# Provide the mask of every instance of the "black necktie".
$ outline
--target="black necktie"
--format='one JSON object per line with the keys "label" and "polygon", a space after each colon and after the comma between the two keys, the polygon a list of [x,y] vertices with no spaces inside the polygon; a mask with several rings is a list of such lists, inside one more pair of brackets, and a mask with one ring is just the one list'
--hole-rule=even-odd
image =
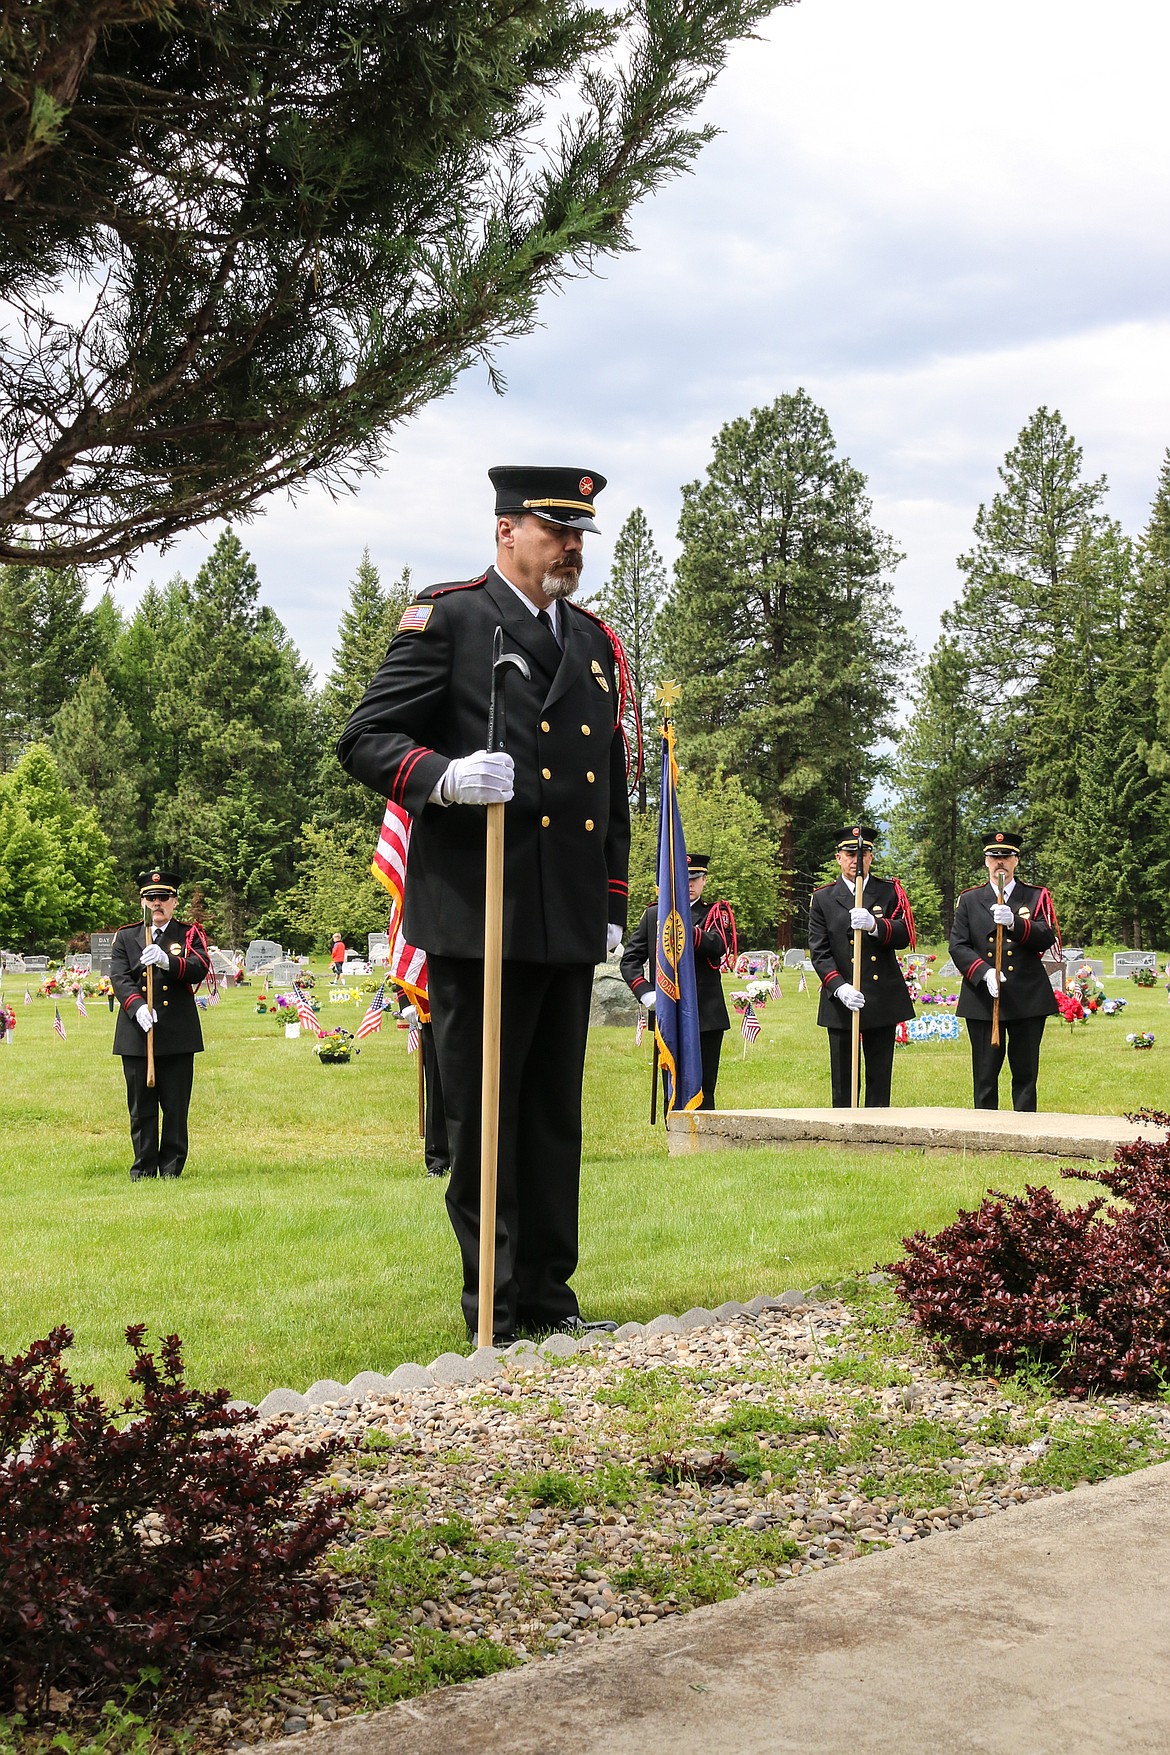
{"label": "black necktie", "polygon": [[543,609],[538,612],[538,617],[546,627],[560,648],[561,643],[557,636],[556,630],[550,609]]}

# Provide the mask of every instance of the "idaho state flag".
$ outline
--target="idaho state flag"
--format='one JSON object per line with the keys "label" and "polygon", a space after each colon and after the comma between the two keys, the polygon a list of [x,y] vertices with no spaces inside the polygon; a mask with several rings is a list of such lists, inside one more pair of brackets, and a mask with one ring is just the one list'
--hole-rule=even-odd
{"label": "idaho state flag", "polygon": [[667,1074],[666,1114],[696,1109],[703,1097],[692,921],[687,854],[677,800],[677,768],[675,759],[673,725],[668,719],[663,729],[662,771],[657,880],[658,925],[655,958],[656,1003],[654,1015],[660,1065]]}

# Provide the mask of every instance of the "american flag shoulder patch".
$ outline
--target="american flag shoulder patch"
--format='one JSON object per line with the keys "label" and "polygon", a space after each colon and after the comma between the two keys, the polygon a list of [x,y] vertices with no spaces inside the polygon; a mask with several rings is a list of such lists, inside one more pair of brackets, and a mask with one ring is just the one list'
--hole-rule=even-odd
{"label": "american flag shoulder patch", "polygon": [[433,604],[426,603],[409,605],[402,614],[397,632],[424,631],[433,612]]}

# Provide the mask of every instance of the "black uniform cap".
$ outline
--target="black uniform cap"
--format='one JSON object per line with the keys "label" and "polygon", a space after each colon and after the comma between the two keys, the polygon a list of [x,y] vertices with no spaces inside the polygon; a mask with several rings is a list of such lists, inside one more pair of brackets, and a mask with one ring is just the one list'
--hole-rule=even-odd
{"label": "black uniform cap", "polygon": [[834,845],[836,851],[855,852],[859,835],[861,839],[863,851],[873,851],[877,832],[873,827],[862,824],[848,827],[839,831]]}
{"label": "black uniform cap", "polygon": [[687,860],[689,873],[707,872],[711,856],[707,853],[700,853],[688,852]]}
{"label": "black uniform cap", "polygon": [[180,881],[178,870],[159,865],[138,872],[137,879],[140,895],[145,896],[157,894],[177,895]]}
{"label": "black uniform cap", "polygon": [[520,512],[529,512],[545,521],[577,530],[600,533],[594,521],[594,497],[606,486],[606,478],[584,469],[541,466],[495,466],[487,473],[496,490],[495,515],[499,516]]}
{"label": "black uniform cap", "polygon": [[1019,856],[1022,848],[1022,838],[1018,831],[1004,828],[986,831],[984,839],[984,855],[997,854]]}

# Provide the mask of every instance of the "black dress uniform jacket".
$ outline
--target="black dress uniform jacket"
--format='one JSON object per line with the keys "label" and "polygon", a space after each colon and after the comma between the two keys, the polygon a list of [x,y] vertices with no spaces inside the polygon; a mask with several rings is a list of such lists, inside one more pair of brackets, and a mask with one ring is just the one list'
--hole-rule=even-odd
{"label": "black dress uniform jacket", "polygon": [[415,600],[371,685],[342,732],[337,751],[344,769],[401,806],[413,817],[404,923],[405,938],[434,956],[483,957],[485,835],[483,807],[428,802],[450,759],[485,748],[490,697],[493,633],[498,625],[504,629],[504,651],[517,651],[530,666],[529,680],[510,667],[506,686],[506,747],[515,764],[515,797],[505,811],[503,958],[532,963],[597,963],[605,957],[607,922],[625,926],[628,891],[629,812],[614,655],[607,635],[585,611],[562,599],[559,620],[564,649],[492,568],[477,581],[432,587]]}
{"label": "black dress uniform jacket", "polygon": [[[894,883],[871,874],[864,888],[864,905],[876,918],[877,936],[862,935],[862,969],[860,987],[867,1001],[861,1012],[861,1031],[893,1026],[916,1015],[895,953],[911,945],[911,923],[904,895]],[[852,985],[853,934],[849,917],[854,904],[854,885],[838,879],[813,891],[809,920],[809,955],[821,984],[817,1023],[830,1030],[845,1031],[851,1028],[851,1013],[833,997],[842,985]]]}
{"label": "black dress uniform jacket", "polygon": [[[699,1032],[728,1031],[730,1024],[720,974],[720,964],[727,950],[721,935],[702,927],[710,906],[701,900],[692,906],[692,924],[697,935],[694,950]],[[621,975],[640,1002],[654,990],[653,971],[657,938],[657,905],[652,903],[646,910],[630,937],[621,961]],[[646,967],[650,967],[651,979],[646,978]]]}
{"label": "black dress uniform jacket", "polygon": [[[1004,929],[1001,971],[1000,1016],[1005,1020],[1053,1015],[1058,1012],[1054,991],[1040,957],[1055,943],[1058,935],[1051,900],[1046,889],[1021,883],[1017,878],[1007,903],[1015,917],[1013,925]],[[950,955],[964,978],[957,1005],[957,1016],[991,1022],[994,1003],[983,978],[994,967],[996,928],[991,914],[998,897],[989,882],[961,892],[949,940]]]}
{"label": "black dress uniform jacket", "polygon": [[[194,989],[209,976],[210,965],[201,930],[174,918],[162,928],[158,942],[168,961],[154,965],[153,992],[157,1021],[154,1028],[154,1051],[156,1057],[202,1052],[203,1043]],[[146,970],[139,965],[139,957],[152,934],[139,922],[121,927],[114,938],[111,954],[111,982],[118,1004],[113,1047],[114,1055],[146,1057],[146,1034],[135,1021],[135,1013],[146,1000]]]}

